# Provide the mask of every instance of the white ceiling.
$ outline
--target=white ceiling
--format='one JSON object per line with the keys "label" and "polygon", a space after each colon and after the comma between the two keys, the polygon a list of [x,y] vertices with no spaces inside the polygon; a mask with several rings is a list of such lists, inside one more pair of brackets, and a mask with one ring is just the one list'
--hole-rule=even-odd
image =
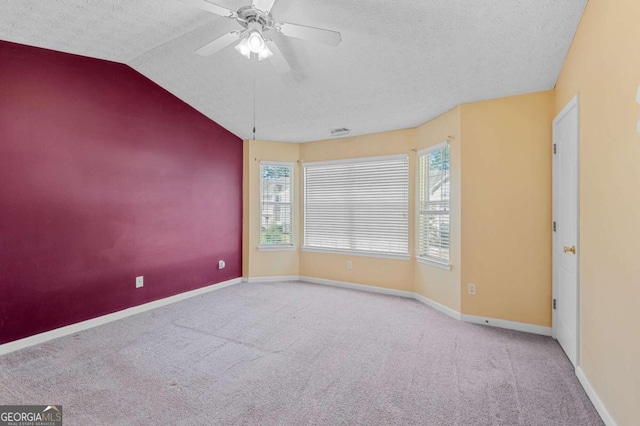
{"label": "white ceiling", "polygon": [[[270,140],[297,142],[328,139],[332,128],[348,127],[356,135],[417,126],[461,103],[553,89],[587,0],[277,0],[271,12],[276,20],[336,30],[342,32],[342,43],[336,48],[281,36],[272,35],[293,69],[289,74],[277,74],[269,62],[251,62],[242,57],[230,46],[210,57],[200,57],[193,51],[224,33],[240,28],[236,21],[216,16],[173,0],[0,0],[0,39],[124,63],[140,72],[241,138],[250,138],[253,125],[254,76],[255,80],[257,138]],[[250,0],[211,0],[232,10],[248,4]]]}

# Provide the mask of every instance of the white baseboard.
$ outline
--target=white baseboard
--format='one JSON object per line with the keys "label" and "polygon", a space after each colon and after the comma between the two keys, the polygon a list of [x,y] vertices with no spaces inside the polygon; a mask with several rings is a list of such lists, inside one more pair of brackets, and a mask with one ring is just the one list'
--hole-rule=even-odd
{"label": "white baseboard", "polygon": [[174,303],[193,297],[230,286],[242,282],[242,278],[236,278],[231,280],[225,281],[165,298],[150,302],[98,317],[52,330],[0,345],[0,355],[7,354],[28,347],[69,335],[91,328],[154,309]]}
{"label": "white baseboard", "polygon": [[298,280],[305,282],[325,285],[343,288],[363,291],[409,298],[414,298],[414,293],[407,291],[390,289],[381,287],[337,281],[312,277],[300,276]]}
{"label": "white baseboard", "polygon": [[465,322],[477,324],[485,325],[507,329],[524,332],[547,336],[551,336],[551,327],[547,327],[531,324],[512,321],[469,315],[461,314],[461,320]]}
{"label": "white baseboard", "polygon": [[296,277],[301,281],[363,291],[396,296],[414,299],[455,319],[467,322],[497,327],[547,336],[551,336],[551,328],[542,326],[505,320],[481,317],[462,314],[457,311],[424,296],[413,292],[385,288],[367,285],[344,282],[304,276]]}
{"label": "white baseboard", "polygon": [[584,371],[578,366],[575,370],[576,375],[581,384],[603,421],[607,426],[617,426],[617,424],[606,408],[584,373]]}
{"label": "white baseboard", "polygon": [[249,283],[272,282],[298,281],[300,280],[300,276],[264,276],[262,277],[253,277],[243,278],[243,281]]}
{"label": "white baseboard", "polygon": [[[22,349],[72,334],[167,305],[243,282],[253,283],[262,282],[299,281],[338,287],[414,299],[457,320],[542,335],[551,336],[551,328],[524,323],[462,314],[422,295],[412,292],[318,278],[302,276],[275,276],[265,277],[237,278],[179,294],[74,324],[4,344],[0,345],[0,356]],[[606,408],[580,367],[577,367],[575,371],[577,377],[594,406],[607,426],[618,426]]]}
{"label": "white baseboard", "polygon": [[459,312],[422,295],[415,293],[413,295],[414,299],[447,315],[457,320],[461,320],[461,315]]}

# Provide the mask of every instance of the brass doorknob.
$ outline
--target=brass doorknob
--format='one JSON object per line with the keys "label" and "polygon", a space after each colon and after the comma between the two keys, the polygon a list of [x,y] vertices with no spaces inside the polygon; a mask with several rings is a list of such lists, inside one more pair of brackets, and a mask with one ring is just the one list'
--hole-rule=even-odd
{"label": "brass doorknob", "polygon": [[569,253],[576,254],[576,248],[575,246],[567,247],[565,245],[564,249],[564,253]]}

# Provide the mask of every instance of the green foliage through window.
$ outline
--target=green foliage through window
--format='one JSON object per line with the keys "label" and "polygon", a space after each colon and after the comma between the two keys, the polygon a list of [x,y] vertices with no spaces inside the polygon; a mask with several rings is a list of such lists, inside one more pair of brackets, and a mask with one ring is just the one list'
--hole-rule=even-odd
{"label": "green foliage through window", "polygon": [[292,222],[293,206],[293,197],[292,166],[284,165],[271,165],[263,164],[260,169],[261,183],[261,191],[260,242],[260,246],[270,246],[293,245],[292,235],[293,221]]}
{"label": "green foliage through window", "polygon": [[429,258],[445,262],[449,262],[450,233],[450,150],[448,144],[419,156],[419,215],[418,238],[418,257]]}

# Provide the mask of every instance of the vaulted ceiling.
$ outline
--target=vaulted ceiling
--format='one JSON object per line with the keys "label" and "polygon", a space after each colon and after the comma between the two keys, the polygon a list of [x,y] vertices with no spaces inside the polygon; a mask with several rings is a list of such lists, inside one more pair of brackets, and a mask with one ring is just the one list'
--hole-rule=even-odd
{"label": "vaulted ceiling", "polygon": [[[272,36],[293,69],[287,74],[277,74],[269,61],[249,61],[237,53],[232,45],[210,57],[197,56],[194,51],[215,38],[239,27],[237,21],[214,15],[175,0],[0,0],[0,39],[124,63],[129,65],[241,138],[249,138],[252,132],[255,100],[256,137],[267,140],[301,142],[330,138],[330,129],[346,127],[355,135],[412,127],[419,125],[461,103],[553,89],[587,0],[276,0],[271,12],[275,20],[335,30],[342,33],[342,42],[338,48],[277,35]],[[233,11],[249,4],[250,0],[211,0]]]}

